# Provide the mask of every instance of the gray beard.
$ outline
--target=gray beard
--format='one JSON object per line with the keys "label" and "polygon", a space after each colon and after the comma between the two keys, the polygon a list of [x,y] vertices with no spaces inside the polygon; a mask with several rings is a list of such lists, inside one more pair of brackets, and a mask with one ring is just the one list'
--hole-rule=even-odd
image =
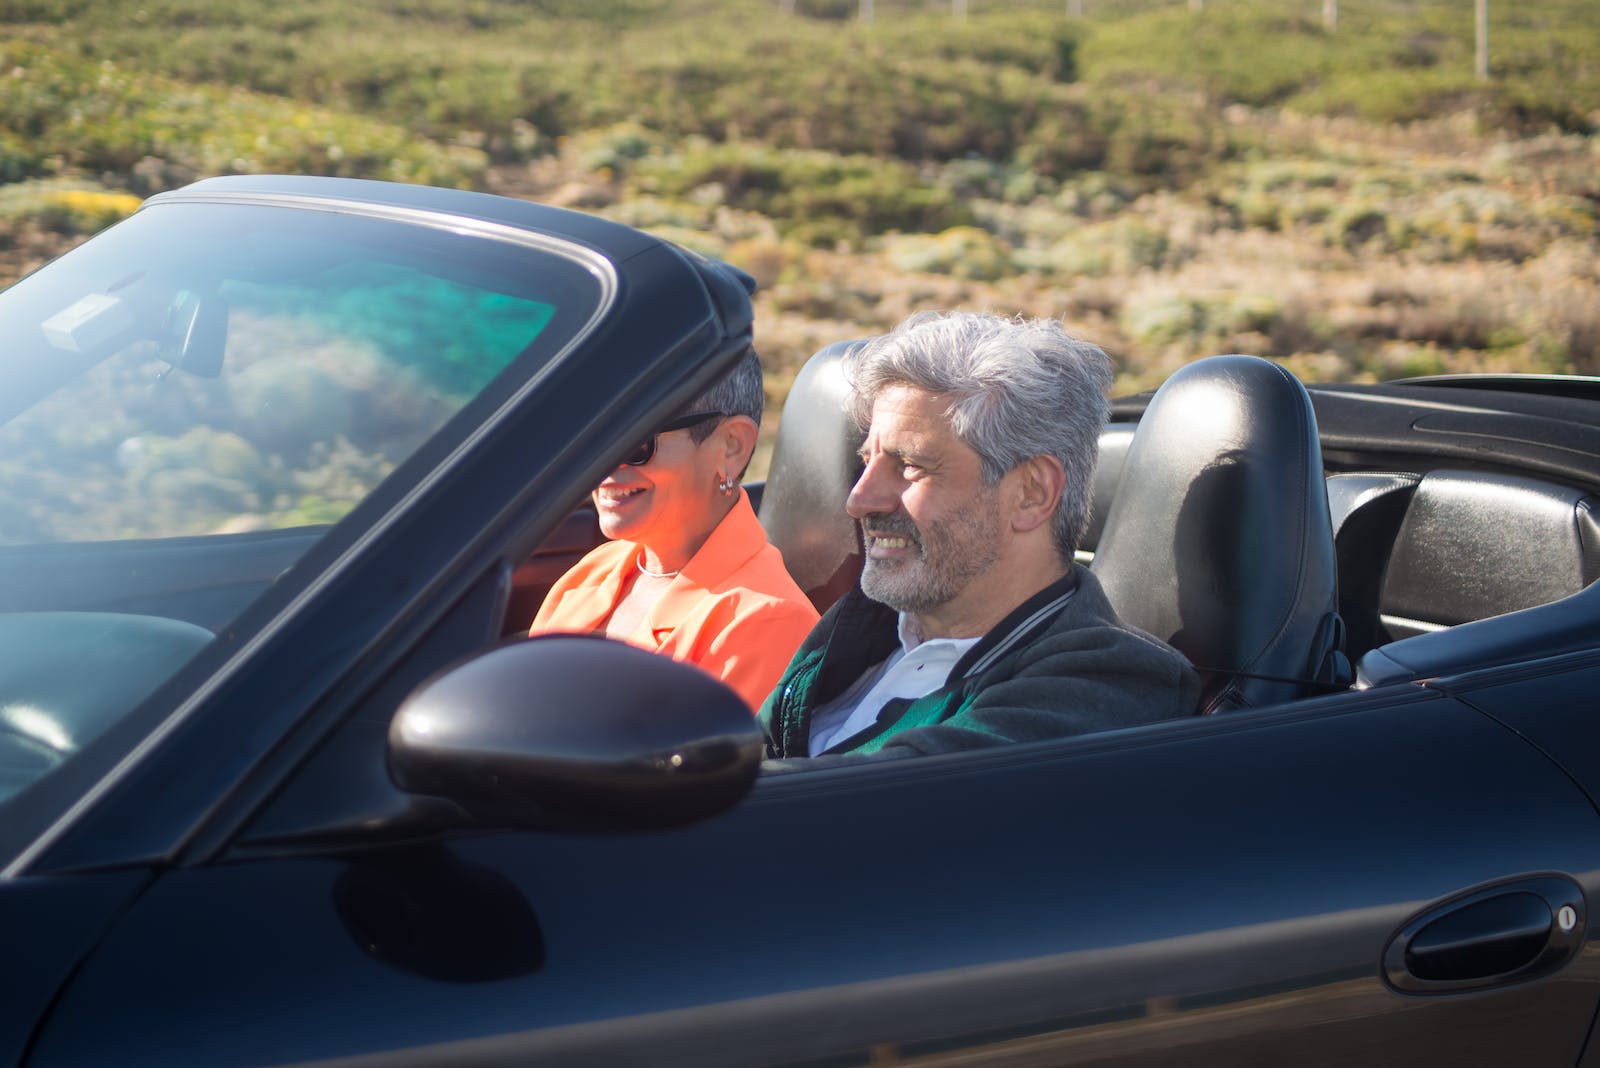
{"label": "gray beard", "polygon": [[864,561],[860,587],[867,596],[900,612],[915,613],[931,611],[951,601],[995,563],[999,556],[998,513],[990,497],[980,496],[971,507],[940,523],[921,530],[905,515],[876,515],[863,522],[882,534],[908,538],[917,547],[917,559],[895,562],[878,561],[868,555]]}

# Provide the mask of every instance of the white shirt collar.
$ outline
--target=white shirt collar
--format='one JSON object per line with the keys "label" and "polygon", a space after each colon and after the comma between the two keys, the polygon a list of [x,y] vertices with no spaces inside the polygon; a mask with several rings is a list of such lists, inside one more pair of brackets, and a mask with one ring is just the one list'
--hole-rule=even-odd
{"label": "white shirt collar", "polygon": [[903,652],[910,653],[922,644],[930,644],[932,649],[943,648],[931,643],[946,643],[957,648],[962,653],[971,648],[980,640],[982,636],[969,638],[924,638],[917,622],[907,612],[899,612],[898,617],[897,634]]}

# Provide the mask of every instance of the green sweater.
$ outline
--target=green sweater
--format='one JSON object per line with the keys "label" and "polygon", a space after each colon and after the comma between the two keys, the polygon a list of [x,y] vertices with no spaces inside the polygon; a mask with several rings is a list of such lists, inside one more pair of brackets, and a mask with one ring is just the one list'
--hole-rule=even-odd
{"label": "green sweater", "polygon": [[[1165,643],[1118,620],[1095,577],[1076,564],[1068,574],[1021,605],[956,662],[943,686],[920,698],[889,700],[872,727],[836,744],[827,754],[931,754],[1067,736],[1194,714],[1200,682],[1186,658]],[[848,689],[867,669],[887,658],[898,647],[897,612],[864,596],[858,586],[833,606],[806,638],[759,714],[768,739],[769,757],[807,757],[813,712]]]}

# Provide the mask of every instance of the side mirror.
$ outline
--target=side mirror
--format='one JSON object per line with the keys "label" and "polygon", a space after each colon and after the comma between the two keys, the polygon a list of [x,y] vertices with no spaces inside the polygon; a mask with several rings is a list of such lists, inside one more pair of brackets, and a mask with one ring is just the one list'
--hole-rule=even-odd
{"label": "side mirror", "polygon": [[745,795],[760,770],[764,736],[738,694],[698,669],[603,637],[554,635],[512,642],[464,660],[426,681],[403,702],[392,718],[387,741],[391,779],[406,792],[447,798],[485,825],[550,829],[636,830],[681,825],[727,810]]}

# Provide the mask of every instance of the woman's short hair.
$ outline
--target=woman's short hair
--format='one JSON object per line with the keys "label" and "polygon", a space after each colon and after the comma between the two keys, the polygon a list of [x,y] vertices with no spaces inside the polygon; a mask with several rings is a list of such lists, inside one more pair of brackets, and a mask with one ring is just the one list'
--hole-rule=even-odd
{"label": "woman's short hair", "polygon": [[[734,367],[699,395],[683,409],[683,414],[714,411],[729,415],[746,415],[760,427],[764,405],[764,389],[762,368],[759,356],[754,348],[750,346]],[[716,423],[710,422],[692,427],[690,433],[694,441],[703,442],[716,430]]]}
{"label": "woman's short hair", "polygon": [[1056,456],[1066,471],[1066,484],[1051,525],[1054,542],[1063,559],[1070,562],[1088,522],[1099,437],[1108,416],[1112,376],[1109,358],[1098,346],[1071,337],[1058,320],[1013,318],[966,312],[934,313],[913,314],[888,333],[872,339],[850,354],[847,364],[855,420],[866,430],[876,396],[886,387],[901,384],[952,396],[948,414],[954,434],[979,456],[985,481],[992,485],[1027,458],[1042,455]]}

